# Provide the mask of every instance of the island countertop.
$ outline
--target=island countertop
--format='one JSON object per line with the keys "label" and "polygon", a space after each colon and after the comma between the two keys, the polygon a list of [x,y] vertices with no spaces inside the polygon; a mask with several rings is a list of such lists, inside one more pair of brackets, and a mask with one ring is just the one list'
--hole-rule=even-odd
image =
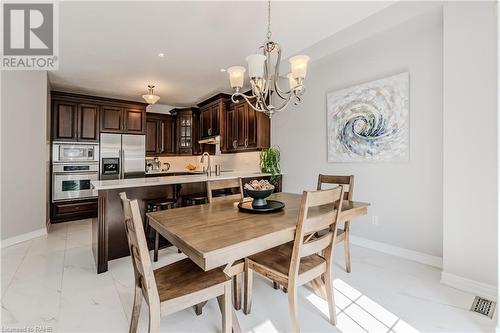
{"label": "island countertop", "polygon": [[91,184],[95,190],[109,190],[126,188],[147,187],[151,186],[170,185],[191,183],[204,182],[211,180],[223,180],[239,178],[245,178],[269,176],[272,174],[267,173],[263,173],[256,171],[247,171],[239,172],[233,171],[235,172],[222,172],[220,176],[201,174],[197,174],[178,176],[153,177],[149,178],[135,178],[111,180],[101,180],[91,181]]}

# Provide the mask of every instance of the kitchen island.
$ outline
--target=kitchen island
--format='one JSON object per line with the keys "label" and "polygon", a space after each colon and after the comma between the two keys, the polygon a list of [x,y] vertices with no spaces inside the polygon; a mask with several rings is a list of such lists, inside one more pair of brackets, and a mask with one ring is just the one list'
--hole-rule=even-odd
{"label": "kitchen island", "polygon": [[249,171],[251,172],[222,172],[220,176],[193,173],[189,175],[108,180],[91,181],[92,186],[98,193],[98,216],[92,220],[92,247],[98,274],[108,270],[108,261],[130,255],[129,251],[119,193],[126,192],[129,199],[137,199],[143,218],[146,210],[145,201],[154,198],[173,197],[180,187],[182,195],[199,192],[206,191],[206,182],[210,180],[221,180],[241,178],[245,181],[253,179],[268,178],[270,174]]}

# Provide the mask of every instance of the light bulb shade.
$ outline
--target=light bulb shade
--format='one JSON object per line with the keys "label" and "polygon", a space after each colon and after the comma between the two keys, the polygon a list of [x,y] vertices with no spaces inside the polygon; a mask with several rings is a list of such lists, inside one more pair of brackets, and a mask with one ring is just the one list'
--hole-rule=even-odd
{"label": "light bulb shade", "polygon": [[266,59],[265,55],[259,54],[253,54],[246,57],[246,60],[248,64],[248,74],[250,78],[261,78],[263,77],[264,69],[264,63]]}
{"label": "light bulb shade", "polygon": [[154,85],[148,85],[148,94],[142,95],[142,97],[147,103],[151,105],[156,103],[160,98],[159,96],[155,95],[154,94]]}
{"label": "light bulb shade", "polygon": [[306,77],[307,71],[307,65],[309,60],[310,60],[309,56],[305,55],[296,55],[298,56],[290,57],[289,61],[291,65],[291,73],[293,78],[296,79],[303,79]]}
{"label": "light bulb shade", "polygon": [[297,81],[292,75],[292,73],[290,73],[285,76],[288,78],[289,84],[289,89],[292,90],[298,85]]}
{"label": "light bulb shade", "polygon": [[232,66],[227,69],[227,72],[229,76],[230,84],[232,88],[241,88],[243,87],[244,79],[244,74],[246,70],[244,67],[240,66]]}

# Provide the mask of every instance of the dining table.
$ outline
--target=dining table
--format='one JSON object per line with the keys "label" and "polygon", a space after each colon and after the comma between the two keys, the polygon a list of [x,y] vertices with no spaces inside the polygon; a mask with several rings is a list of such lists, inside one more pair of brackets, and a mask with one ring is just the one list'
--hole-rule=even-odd
{"label": "dining table", "polygon": [[[231,277],[241,272],[243,268],[242,259],[294,240],[295,230],[297,225],[301,203],[302,195],[293,193],[279,192],[271,195],[268,199],[281,201],[285,204],[284,208],[278,211],[266,214],[254,214],[240,211],[236,202],[222,200],[207,204],[146,213],[150,226],[180,250],[202,269],[205,271],[224,266],[224,272]],[[349,221],[356,217],[366,215],[369,203],[344,200],[338,222]],[[233,332],[237,333],[241,331],[234,309],[232,309],[233,325]],[[313,289],[318,289],[323,284],[321,280],[312,284]],[[322,291],[315,290],[319,295]]]}

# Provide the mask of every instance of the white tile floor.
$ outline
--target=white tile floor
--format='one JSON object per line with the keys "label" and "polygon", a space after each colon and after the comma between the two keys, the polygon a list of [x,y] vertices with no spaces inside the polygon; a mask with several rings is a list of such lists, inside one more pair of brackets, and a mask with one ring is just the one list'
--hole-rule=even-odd
{"label": "white tile floor", "polygon": [[[110,262],[109,271],[101,275],[96,275],[91,247],[91,229],[89,219],[75,222],[54,225],[49,235],[2,249],[1,258],[2,333],[9,328],[42,327],[50,328],[54,332],[127,332],[132,302],[133,273],[130,258],[123,258]],[[338,324],[335,328],[326,321],[328,311],[326,303],[317,297],[306,287],[300,288],[299,317],[303,332],[494,332],[495,320],[468,311],[474,296],[439,284],[440,273],[438,269],[352,245],[353,272],[349,275],[342,269],[343,255],[341,247],[337,247],[335,273],[336,300],[338,309]],[[290,332],[287,297],[282,292],[271,289],[268,282],[257,278],[255,282],[252,313],[246,317],[240,310],[237,314],[244,332]],[[210,301],[204,309],[203,315],[197,317],[191,308],[163,318],[161,329],[165,332],[214,332],[220,329],[220,313],[215,301]],[[160,261],[154,266],[161,266],[184,257],[171,248],[160,252]],[[139,329],[140,333],[147,330],[146,306],[143,306]]]}

